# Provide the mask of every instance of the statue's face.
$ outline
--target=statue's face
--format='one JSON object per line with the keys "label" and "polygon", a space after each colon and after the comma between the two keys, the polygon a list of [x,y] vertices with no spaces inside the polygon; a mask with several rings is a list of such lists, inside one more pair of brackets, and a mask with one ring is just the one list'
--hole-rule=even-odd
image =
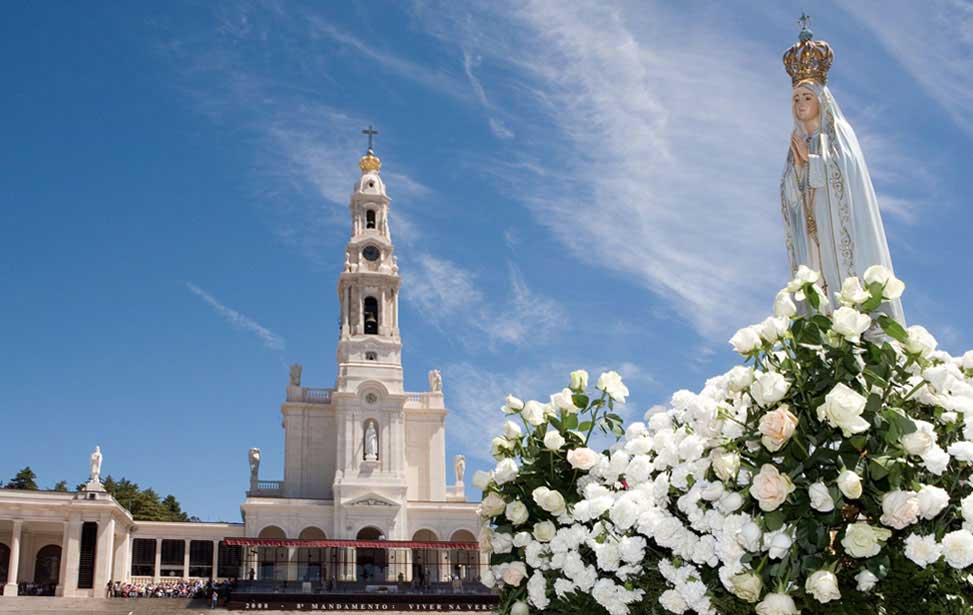
{"label": "statue's face", "polygon": [[806,122],[816,119],[819,113],[819,106],[817,97],[814,92],[805,87],[798,87],[793,90],[792,99],[793,111],[794,115],[799,121]]}

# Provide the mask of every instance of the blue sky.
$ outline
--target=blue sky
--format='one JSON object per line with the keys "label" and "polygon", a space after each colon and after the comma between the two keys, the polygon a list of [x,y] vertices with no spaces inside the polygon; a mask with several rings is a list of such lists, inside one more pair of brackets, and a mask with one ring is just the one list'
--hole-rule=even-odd
{"label": "blue sky", "polygon": [[[563,385],[571,368],[618,369],[633,392],[627,411],[632,417],[734,364],[726,341],[737,328],[763,318],[788,275],[777,191],[789,134],[789,83],[779,56],[796,38],[800,3],[566,3],[551,0],[525,3],[173,3],[15,4],[6,7],[0,30],[3,90],[0,100],[0,411],[4,423],[0,479],[29,463],[43,486],[85,480],[90,449],[102,445],[106,471],[178,496],[186,510],[207,520],[237,520],[247,480],[246,450],[262,447],[264,478],[282,478],[283,435],[279,412],[290,362],[302,362],[306,386],[334,386],[337,321],[336,282],[350,228],[347,202],[364,146],[361,128],[375,123],[404,287],[401,313],[406,387],[424,391],[427,369],[442,369],[448,408],[448,455],[466,453],[470,472],[488,465],[488,424],[498,428],[504,394],[543,398]],[[969,179],[973,166],[973,7],[968,3],[818,3],[811,27],[837,51],[829,85],[859,135],[879,194],[897,274],[907,282],[907,319],[927,326],[951,353],[973,347]]]}

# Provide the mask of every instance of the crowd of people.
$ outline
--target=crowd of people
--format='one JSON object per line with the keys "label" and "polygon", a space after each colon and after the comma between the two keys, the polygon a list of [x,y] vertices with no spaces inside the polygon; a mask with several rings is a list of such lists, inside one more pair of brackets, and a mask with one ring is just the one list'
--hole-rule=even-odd
{"label": "crowd of people", "polygon": [[175,582],[145,583],[119,582],[109,583],[107,591],[108,597],[141,598],[206,598],[213,602],[214,598],[224,603],[229,592],[235,586],[235,581],[224,581],[218,582],[199,580],[192,581],[186,580],[180,580]]}

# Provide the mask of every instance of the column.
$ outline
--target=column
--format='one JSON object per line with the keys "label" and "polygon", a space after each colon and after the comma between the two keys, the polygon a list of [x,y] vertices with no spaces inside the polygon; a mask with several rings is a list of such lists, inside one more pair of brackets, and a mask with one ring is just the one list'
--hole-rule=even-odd
{"label": "column", "polygon": [[70,526],[68,521],[62,521],[62,527],[61,556],[59,565],[58,582],[55,592],[55,596],[63,596],[65,583],[67,576],[68,546],[70,534]]}
{"label": "column", "polygon": [[153,580],[156,584],[160,581],[161,573],[161,553],[162,539],[157,537],[156,542],[155,555]]}
{"label": "column", "polygon": [[186,579],[190,577],[190,553],[191,539],[184,539],[184,546],[183,569],[183,578]]}
{"label": "column", "polygon": [[112,578],[117,581],[126,581],[130,578],[132,543],[130,531],[126,530],[116,545],[114,553],[114,570]]}
{"label": "column", "polygon": [[296,581],[297,579],[298,566],[297,557],[297,548],[293,547],[287,547],[287,569],[284,578],[288,581]]}
{"label": "column", "polygon": [[71,597],[77,593],[80,553],[80,545],[82,522],[79,514],[74,514],[67,523],[66,536],[66,542],[62,547],[62,565],[63,575],[59,580],[58,595]]}
{"label": "column", "polygon": [[4,596],[18,596],[18,591],[17,583],[19,576],[20,548],[23,520],[14,520],[11,538],[7,583],[4,587]]}
{"label": "column", "polygon": [[220,540],[212,540],[212,554],[211,573],[210,577],[214,580],[218,577],[218,564],[219,544]]}
{"label": "column", "polygon": [[95,568],[93,584],[95,597],[104,597],[107,584],[112,578],[112,570],[114,551],[115,519],[109,515],[99,519],[95,559]]}

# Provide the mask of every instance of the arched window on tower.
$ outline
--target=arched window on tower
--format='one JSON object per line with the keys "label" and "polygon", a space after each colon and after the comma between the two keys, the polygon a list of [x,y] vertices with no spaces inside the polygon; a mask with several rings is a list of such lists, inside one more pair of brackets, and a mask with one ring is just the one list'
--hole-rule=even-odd
{"label": "arched window on tower", "polygon": [[376,229],[376,214],[374,210],[370,209],[366,211],[366,229]]}
{"label": "arched window on tower", "polygon": [[378,303],[376,297],[365,297],[363,304],[364,320],[364,334],[378,334],[378,319],[379,315],[378,310]]}

